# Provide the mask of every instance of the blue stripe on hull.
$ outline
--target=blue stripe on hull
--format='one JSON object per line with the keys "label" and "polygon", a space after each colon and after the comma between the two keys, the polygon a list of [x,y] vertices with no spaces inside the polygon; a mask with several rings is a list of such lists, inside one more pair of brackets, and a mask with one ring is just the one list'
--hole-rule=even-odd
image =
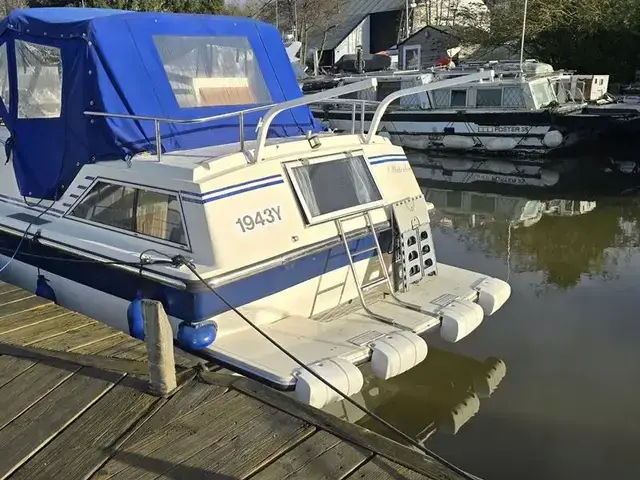
{"label": "blue stripe on hull", "polygon": [[[158,300],[162,302],[168,315],[187,321],[198,321],[213,317],[228,310],[215,294],[207,290],[194,291],[182,290],[155,282],[151,280],[108,265],[66,262],[61,260],[80,258],[48,246],[30,241],[24,243],[16,257],[18,261],[37,267],[42,270],[126,300],[133,300],[139,290],[145,298]],[[343,246],[339,246],[307,256],[292,262],[218,288],[217,292],[233,305],[239,307],[282,291],[331,271],[344,267],[349,263]],[[21,238],[4,232],[0,232],[0,242],[1,254],[11,257]],[[351,252],[367,249],[374,245],[373,235],[349,242]],[[376,252],[369,252],[354,257],[356,261],[371,258]],[[31,255],[60,258],[60,260],[38,258]]]}

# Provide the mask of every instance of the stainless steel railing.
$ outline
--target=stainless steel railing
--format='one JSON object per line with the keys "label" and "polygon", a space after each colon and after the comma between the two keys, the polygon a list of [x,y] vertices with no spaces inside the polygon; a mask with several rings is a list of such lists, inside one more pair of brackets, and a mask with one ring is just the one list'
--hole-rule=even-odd
{"label": "stainless steel railing", "polygon": [[210,122],[228,118],[239,117],[239,129],[240,151],[245,151],[244,118],[245,114],[268,110],[260,123],[257,136],[258,140],[253,161],[258,162],[266,139],[269,127],[275,116],[283,111],[312,103],[329,99],[343,95],[377,87],[377,80],[374,78],[355,83],[347,86],[339,87],[296,99],[275,104],[264,105],[218,115],[193,119],[175,119],[171,118],[89,111],[84,111],[85,115],[97,117],[118,118],[140,121],[154,121],[156,153],[159,162],[162,158],[162,140],[160,129],[160,123],[187,124],[196,124]]}

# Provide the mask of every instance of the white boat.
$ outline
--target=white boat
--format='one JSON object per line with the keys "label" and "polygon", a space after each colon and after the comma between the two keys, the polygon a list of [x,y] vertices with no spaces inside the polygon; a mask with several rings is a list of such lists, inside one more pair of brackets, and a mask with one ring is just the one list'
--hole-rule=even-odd
{"label": "white boat", "polygon": [[[254,325],[328,381],[351,396],[363,387],[360,365],[368,362],[377,378],[389,379],[421,363],[429,352],[423,335],[434,331],[453,343],[467,336],[508,300],[511,287],[504,281],[437,262],[429,222],[430,204],[426,202],[402,149],[376,133],[377,123],[396,94],[382,102],[367,135],[340,135],[322,130],[307,107],[308,103],[376,87],[375,78],[303,98],[279,34],[273,26],[244,18],[90,9],[14,9],[4,21],[0,35],[0,73],[6,154],[0,163],[0,278],[138,337],[144,336],[140,302],[143,298],[161,301],[172,323],[179,346],[282,389],[293,389],[300,400],[319,408],[337,399],[337,395],[278,349],[233,310],[237,309]],[[492,71],[424,86],[425,90],[489,78]]]}
{"label": "white boat", "polygon": [[549,64],[527,59],[521,66],[518,62],[493,62],[462,64],[454,68],[435,68],[423,71],[385,71],[338,77],[332,82],[314,82],[314,78],[304,79],[308,94],[327,85],[341,86],[373,77],[380,81],[377,92],[365,91],[353,93],[350,99],[327,100],[312,106],[313,114],[327,126],[338,131],[349,131],[355,119],[362,121],[366,130],[380,99],[394,91],[409,89],[435,81],[490,69],[496,70],[496,77],[492,79],[405,96],[387,112],[382,120],[381,131],[386,132],[395,145],[423,151],[438,150],[482,154],[507,154],[540,155],[561,154],[586,148],[600,140],[615,139],[628,140],[640,121],[640,116],[636,110],[607,108],[599,104],[611,101],[607,95],[608,75],[582,75],[564,71],[557,71]]}

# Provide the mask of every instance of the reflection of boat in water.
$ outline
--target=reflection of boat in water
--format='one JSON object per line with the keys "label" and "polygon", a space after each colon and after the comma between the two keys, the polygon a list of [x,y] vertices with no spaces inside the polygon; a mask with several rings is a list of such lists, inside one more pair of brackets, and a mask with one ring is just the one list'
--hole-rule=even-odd
{"label": "reflection of boat in water", "polygon": [[436,209],[434,216],[442,224],[453,224],[455,218],[466,218],[470,227],[496,222],[508,223],[512,228],[528,227],[537,223],[544,215],[557,216],[572,216],[586,214],[595,209],[597,202],[588,200],[556,199],[546,201],[521,197],[507,196],[491,193],[484,193],[469,191],[449,190],[423,187],[426,199],[435,205]]}
{"label": "reflection of boat in water", "polygon": [[544,163],[519,161],[504,159],[474,159],[463,157],[458,158],[450,157],[436,157],[412,151],[409,156],[411,165],[418,180],[427,179],[432,182],[437,182],[458,184],[491,183],[540,187],[549,187],[557,184],[560,178],[560,172],[556,169],[549,167]]}
{"label": "reflection of boat in water", "polygon": [[[498,387],[506,374],[506,365],[503,360],[491,357],[482,362],[474,358],[430,347],[429,355],[423,364],[403,374],[385,382],[381,382],[373,375],[367,376],[365,386],[357,397],[353,397],[375,413],[423,443],[435,433],[455,434],[480,410],[480,399],[490,397]],[[380,430],[380,425],[344,401],[325,408],[329,412],[351,422],[357,422],[373,430]]]}
{"label": "reflection of boat in water", "polygon": [[483,192],[540,199],[559,198],[583,199],[594,196],[616,196],[636,192],[640,184],[640,161],[625,156],[581,157],[566,158],[555,162],[512,158],[491,159],[434,155],[411,151],[406,151],[410,164],[419,183],[424,187]]}
{"label": "reflection of boat in water", "polygon": [[460,217],[469,218],[470,225],[473,226],[478,223],[488,223],[496,221],[505,221],[515,225],[530,226],[540,220],[544,209],[543,202],[539,200],[530,200],[523,198],[502,196],[494,194],[464,191],[447,190],[427,187],[424,191],[427,199],[436,206],[436,215],[445,223],[450,223],[451,217]]}

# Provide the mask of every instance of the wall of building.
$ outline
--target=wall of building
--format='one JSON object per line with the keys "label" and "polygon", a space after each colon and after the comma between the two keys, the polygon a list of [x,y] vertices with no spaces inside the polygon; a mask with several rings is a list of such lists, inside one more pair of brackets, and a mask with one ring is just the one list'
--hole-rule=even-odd
{"label": "wall of building", "polygon": [[334,49],[334,61],[337,62],[343,55],[350,54],[355,54],[357,46],[361,45],[363,49],[363,53],[370,53],[370,18],[368,15],[363,21],[359,23],[357,27]]}
{"label": "wall of building", "polygon": [[442,31],[435,28],[427,28],[415,34],[399,47],[399,68],[403,68],[403,59],[405,54],[405,50],[420,45],[420,64],[418,68],[428,68],[434,65],[437,60],[447,54],[447,50],[459,47],[459,40],[452,36]]}

